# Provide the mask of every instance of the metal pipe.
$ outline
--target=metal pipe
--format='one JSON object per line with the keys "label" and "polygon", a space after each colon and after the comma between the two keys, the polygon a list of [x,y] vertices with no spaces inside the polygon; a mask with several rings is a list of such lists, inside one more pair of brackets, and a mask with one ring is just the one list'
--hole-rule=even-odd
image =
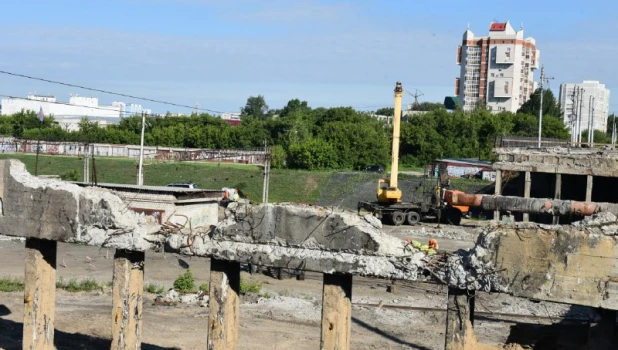
{"label": "metal pipe", "polygon": [[462,206],[479,207],[485,210],[495,210],[537,214],[558,215],[568,215],[587,216],[601,212],[609,212],[618,215],[618,203],[588,202],[583,202],[567,200],[535,198],[528,198],[509,196],[498,196],[474,194],[453,194],[450,201],[447,193],[445,197],[446,201],[455,206]]}

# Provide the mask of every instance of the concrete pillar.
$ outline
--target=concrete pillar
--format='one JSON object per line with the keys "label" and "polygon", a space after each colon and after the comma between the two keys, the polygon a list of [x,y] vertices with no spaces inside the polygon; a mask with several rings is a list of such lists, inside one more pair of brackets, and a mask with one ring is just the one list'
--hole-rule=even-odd
{"label": "concrete pillar", "polygon": [[117,249],[114,255],[114,262],[112,296],[113,309],[112,320],[112,339],[111,350],[137,349],[141,349],[143,294],[144,262],[145,252],[137,252]]}
{"label": "concrete pillar", "polygon": [[[562,188],[561,174],[557,172],[555,182],[555,190],[554,199],[561,199],[561,186]],[[559,216],[554,216],[553,219],[553,224],[555,225],[559,224]]]}
{"label": "concrete pillar", "polygon": [[[531,173],[528,171],[525,172],[524,192],[524,198],[530,198],[531,186]],[[523,222],[528,222],[529,220],[529,214],[524,212],[523,217]]]}
{"label": "concrete pillar", "polygon": [[210,284],[209,283],[210,291],[209,308],[210,307],[207,349],[212,350],[234,349],[238,348],[239,318],[240,263],[220,260],[212,258],[211,261]]}
{"label": "concrete pillar", "polygon": [[332,349],[345,350],[350,349],[351,325],[351,309],[352,287],[352,275],[343,275],[323,274],[323,296],[322,319],[320,350]]}
{"label": "concrete pillar", "polygon": [[601,318],[597,323],[591,323],[588,334],[588,340],[586,349],[603,350],[618,349],[618,334],[616,324],[617,310],[611,310],[599,309],[599,311]]}
{"label": "concrete pillar", "polygon": [[54,330],[56,283],[56,264],[57,242],[27,237],[25,247],[25,276],[24,299],[23,344],[23,349],[36,350],[54,350]]}
{"label": "concrete pillar", "polygon": [[593,175],[587,175],[586,197],[585,201],[587,202],[591,202],[592,201],[592,197],[593,179]]}
{"label": "concrete pillar", "polygon": [[474,349],[476,345],[476,339],[472,328],[474,316],[474,291],[468,291],[455,288],[449,287],[448,292],[448,299],[446,327],[445,346],[446,350]]}
{"label": "concrete pillar", "polygon": [[[501,195],[502,183],[502,181],[501,170],[496,170],[495,187],[495,195]],[[495,209],[494,214],[494,221],[499,221],[500,219],[500,211]]]}

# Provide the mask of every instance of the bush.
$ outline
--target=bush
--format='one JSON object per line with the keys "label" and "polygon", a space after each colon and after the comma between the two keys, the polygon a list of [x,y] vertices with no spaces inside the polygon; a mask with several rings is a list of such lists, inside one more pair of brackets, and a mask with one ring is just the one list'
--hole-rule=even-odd
{"label": "bush", "polygon": [[150,283],[144,287],[144,291],[147,293],[154,294],[161,294],[165,292],[165,288],[163,287],[157,286],[159,285],[152,283]]}
{"label": "bush", "polygon": [[[79,292],[83,291],[88,292],[93,291],[100,288],[100,285],[92,278],[89,278],[79,281],[75,279],[71,279],[67,284],[61,287],[69,292]],[[63,282],[59,281],[61,283]],[[58,287],[58,281],[57,284]]]}
{"label": "bush", "polygon": [[4,278],[0,279],[0,292],[10,292],[19,291],[23,290],[24,286],[24,284],[22,280],[15,278],[10,277],[8,278]]}
{"label": "bush", "polygon": [[253,283],[251,282],[247,282],[242,279],[240,281],[240,292],[241,294],[252,293],[256,293],[256,294],[260,292],[262,287],[262,284],[258,282]]}
{"label": "bush", "polygon": [[199,291],[200,291],[204,292],[209,291],[209,285],[206,283],[202,283],[199,287]]}
{"label": "bush", "polygon": [[63,181],[78,181],[79,179],[79,174],[77,170],[72,170],[60,175],[60,177]]}
{"label": "bush", "polygon": [[178,276],[173,285],[174,289],[178,291],[183,293],[187,293],[192,291],[195,290],[195,281],[190,269],[186,269],[188,270],[184,273]]}

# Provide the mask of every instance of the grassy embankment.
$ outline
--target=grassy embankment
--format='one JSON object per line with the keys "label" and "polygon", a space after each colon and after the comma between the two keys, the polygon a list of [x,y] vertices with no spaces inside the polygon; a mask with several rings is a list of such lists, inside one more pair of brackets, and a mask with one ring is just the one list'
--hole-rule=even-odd
{"label": "grassy embankment", "polygon": [[[260,203],[262,198],[263,178],[263,168],[258,166],[227,163],[186,162],[153,163],[150,159],[144,167],[144,185],[165,185],[172,182],[194,181],[200,188],[209,189],[219,189],[223,187],[239,188],[244,196],[253,202]],[[269,202],[294,202],[317,203],[321,192],[325,184],[333,173],[332,171],[308,172],[310,171],[271,169],[269,192]],[[136,159],[103,157],[96,158],[97,182],[110,183],[136,184],[137,164]],[[55,156],[39,155],[38,175],[66,175],[74,171],[77,181],[83,180],[83,158],[64,156]],[[28,154],[1,154],[0,159],[14,158],[23,162],[30,173],[34,175],[35,161],[35,156]]]}
{"label": "grassy embankment", "polygon": [[[244,196],[255,203],[261,202],[263,181],[263,168],[258,166],[226,163],[188,162],[171,162],[165,163],[148,160],[145,166],[144,184],[149,185],[165,185],[172,182],[194,181],[200,188],[211,189],[219,189],[223,187],[239,188]],[[271,169],[269,193],[269,202],[296,202],[317,204],[321,195],[325,198],[342,196],[359,182],[369,181],[377,174],[361,173],[348,179],[345,186],[327,186],[329,181],[337,171],[308,171]],[[96,162],[98,182],[130,184],[136,183],[137,163],[136,159],[103,157],[97,157]],[[40,155],[38,174],[43,175],[66,175],[73,173],[75,180],[81,181],[83,177],[83,159],[79,157]],[[0,154],[0,159],[14,158],[23,162],[30,173],[34,174],[35,156],[30,154]],[[465,192],[472,186],[478,187],[489,183],[481,180],[465,179],[452,179],[452,185]],[[414,178],[415,176],[401,174],[400,179]],[[325,188],[336,193],[323,193]]]}

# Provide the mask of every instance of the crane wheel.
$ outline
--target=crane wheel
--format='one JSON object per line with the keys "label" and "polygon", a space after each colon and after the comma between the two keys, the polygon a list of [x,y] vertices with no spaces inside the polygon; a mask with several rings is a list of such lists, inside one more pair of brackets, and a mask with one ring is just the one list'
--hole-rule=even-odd
{"label": "crane wheel", "polygon": [[450,224],[458,226],[461,223],[462,213],[459,209],[453,208],[449,208],[447,212],[447,219]]}
{"label": "crane wheel", "polygon": [[403,224],[406,218],[406,216],[403,212],[399,211],[396,211],[391,214],[391,219],[394,225],[398,226]]}
{"label": "crane wheel", "polygon": [[415,225],[419,223],[421,219],[421,217],[419,213],[414,211],[411,211],[407,213],[407,223],[410,225]]}

